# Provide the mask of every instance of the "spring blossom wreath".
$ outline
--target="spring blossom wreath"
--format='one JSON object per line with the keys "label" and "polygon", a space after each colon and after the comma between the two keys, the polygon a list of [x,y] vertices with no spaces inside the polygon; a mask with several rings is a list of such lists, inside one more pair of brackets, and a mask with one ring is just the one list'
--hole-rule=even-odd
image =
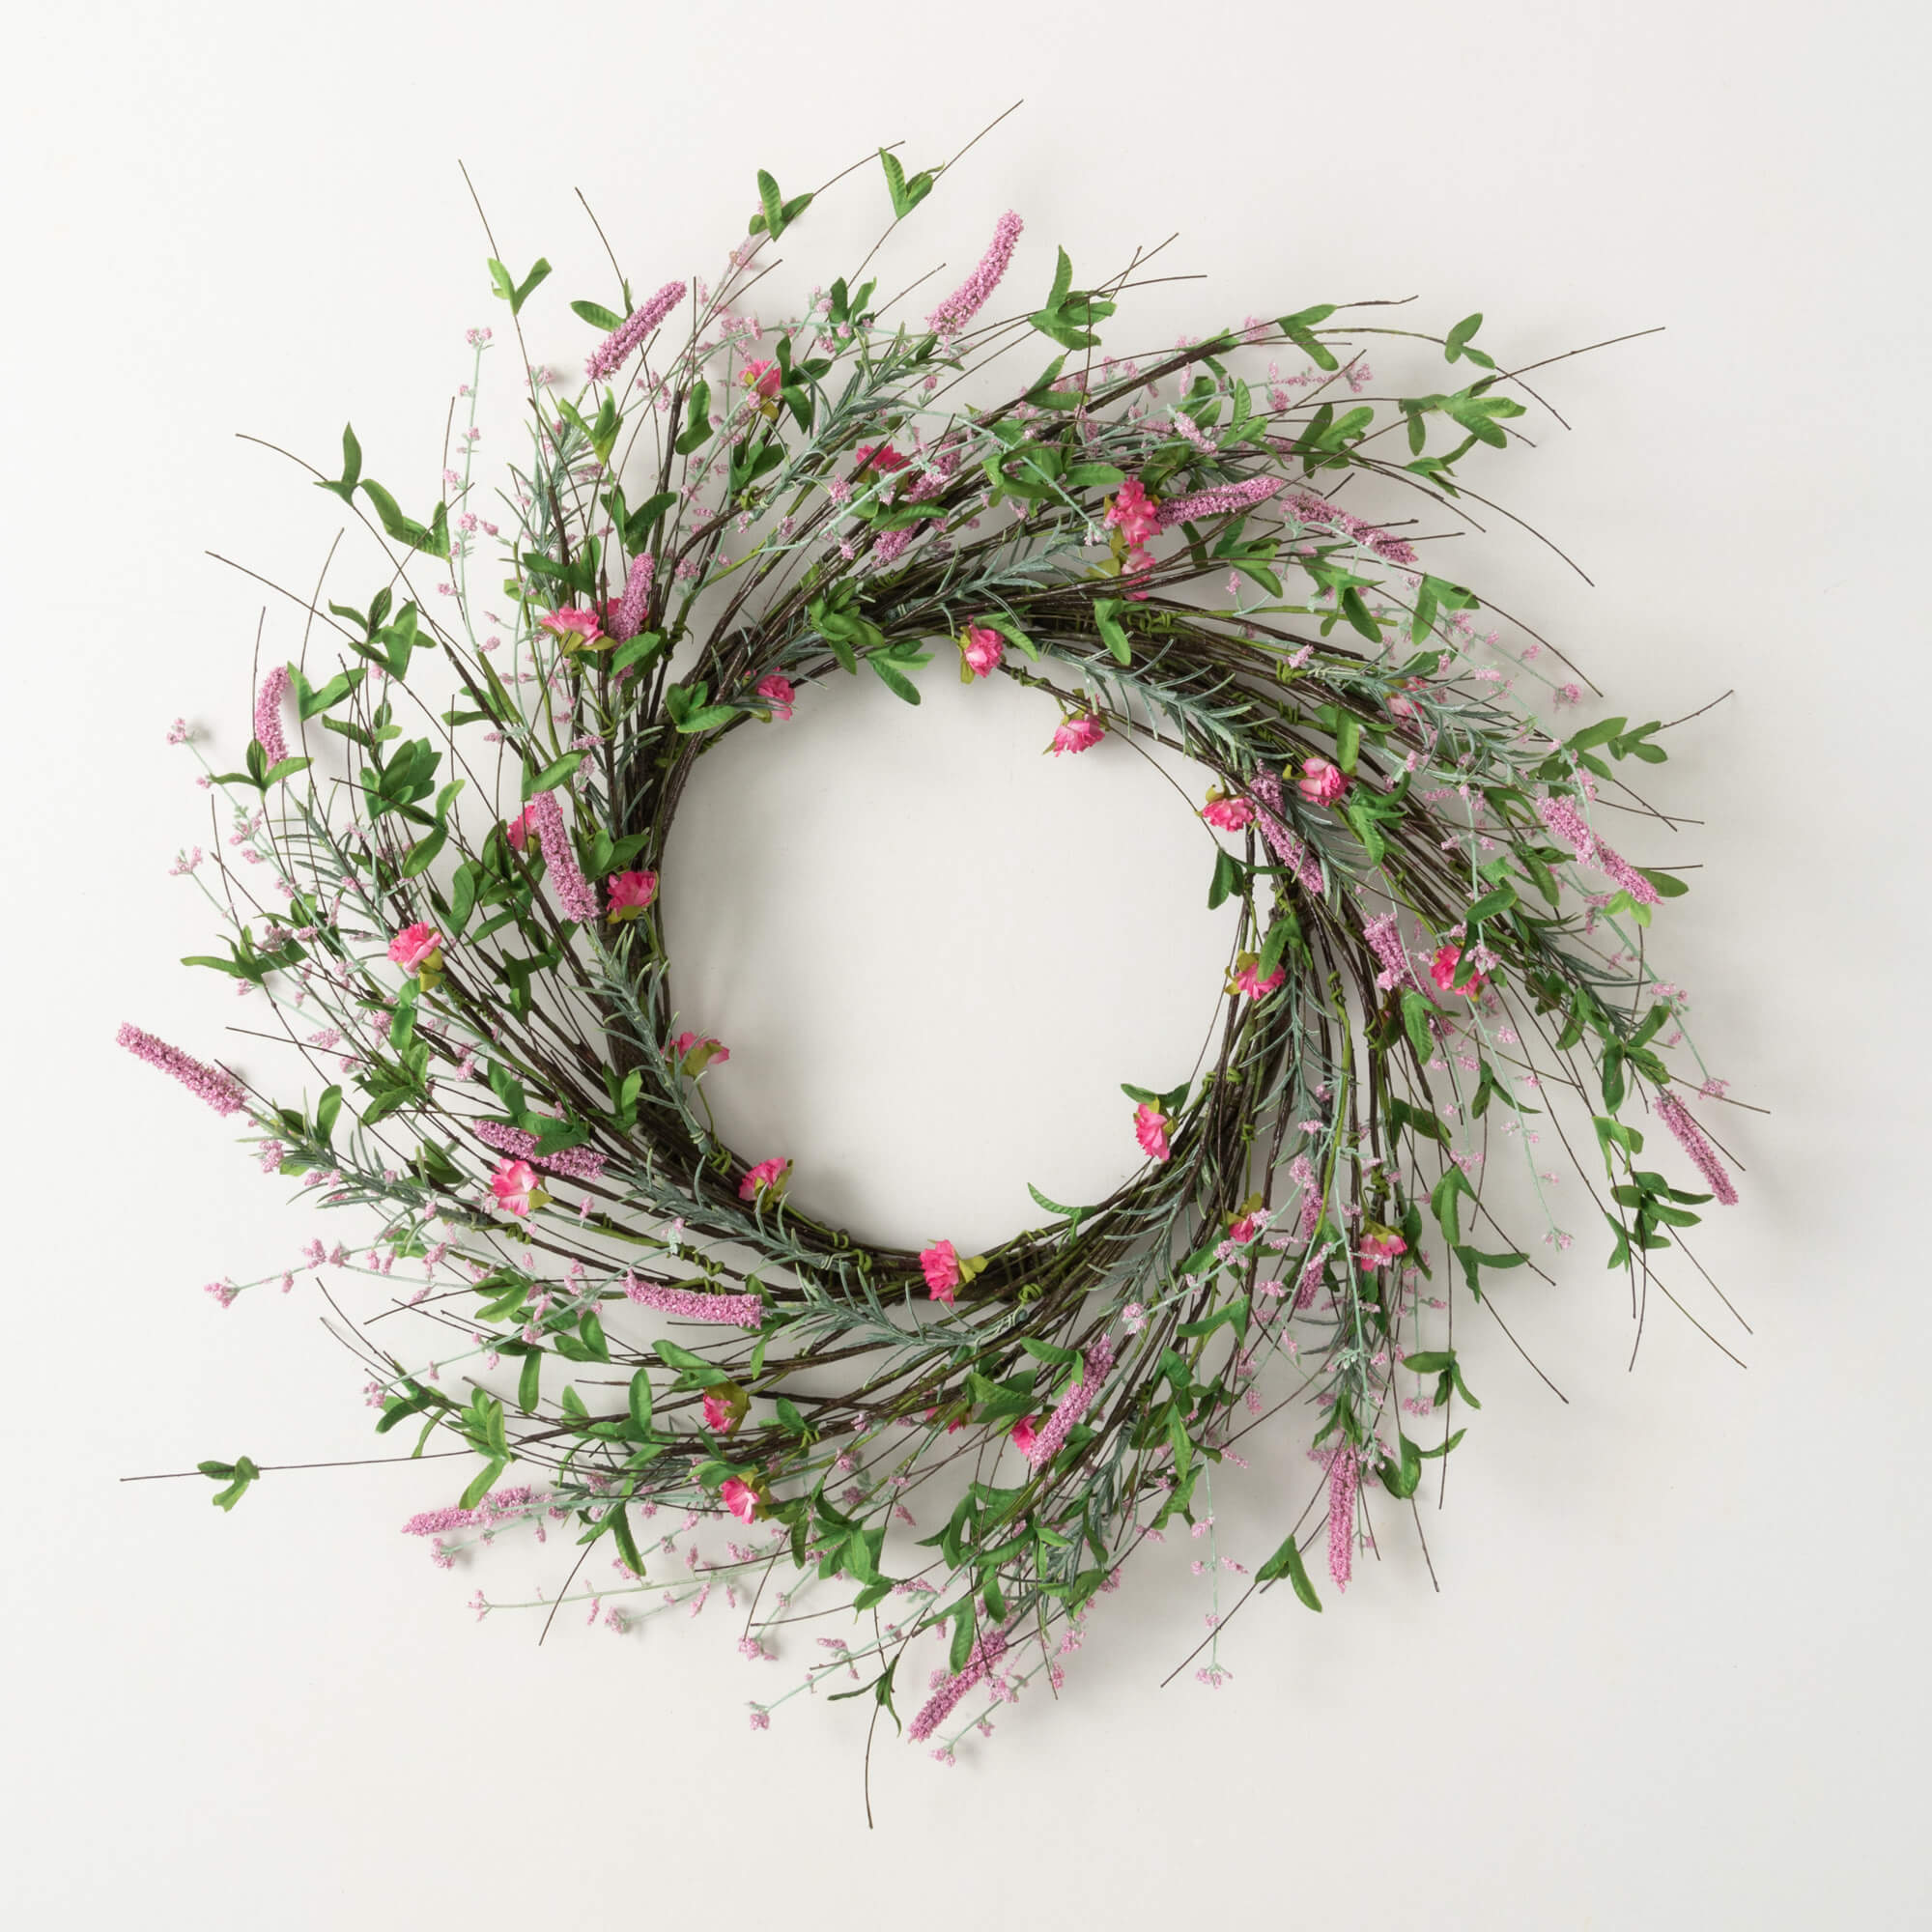
{"label": "spring blossom wreath", "polygon": [[[1661,825],[1615,769],[1662,761],[1661,725],[1613,718],[1563,735],[1513,700],[1525,681],[1557,708],[1581,696],[1555,649],[1422,562],[1422,542],[1342,507],[1342,486],[1401,487],[1438,525],[1471,516],[1464,459],[1508,444],[1535,393],[1478,346],[1476,315],[1437,337],[1323,303],[1119,359],[1100,341],[1142,264],[1082,288],[1067,258],[1009,315],[1021,218],[1004,214],[978,268],[921,320],[843,275],[789,319],[753,319],[744,298],[812,202],[758,175],[759,208],[716,287],[673,279],[570,304],[595,334],[582,379],[529,373],[526,453],[484,487],[475,398],[502,336],[475,328],[439,498],[420,522],[368,475],[353,430],[326,489],[355,521],[379,566],[364,602],[309,601],[298,655],[260,673],[243,768],[206,774],[228,817],[177,866],[206,887],[226,935],[207,967],[268,1009],[314,1080],[289,1099],[128,1025],[121,1043],[244,1128],[263,1172],[296,1179],[306,1207],[365,1209],[375,1234],[303,1254],[423,1324],[412,1352],[330,1297],[383,1435],[473,1458],[473,1472],[404,1526],[446,1567],[516,1525],[581,1545],[560,1602],[618,1630],[658,1610],[724,1608],[746,1659],[768,1662],[809,1637],[796,1686],[751,1704],[753,1728],[799,1689],[863,1696],[939,1756],[1042,1678],[1054,1686],[1131,1551],[1190,1529],[1217,1590],[1199,1677],[1218,1685],[1222,1588],[1286,1583],[1312,1611],[1351,1580],[1378,1490],[1405,1515],[1477,1406],[1456,1346],[1456,1301],[1495,1314],[1495,1287],[1572,1244],[1550,1212],[1540,1245],[1503,1232],[1484,1177],[1500,1146],[1548,1200],[1539,1128],[1568,1152],[1638,1317],[1701,1205],[1737,1199],[1702,1104],[1723,1099],[1684,1033],[1683,995],[1650,968],[1644,928],[1681,881],[1643,862]],[[704,1097],[733,1056],[671,993],[658,904],[668,832],[697,761],[732,733],[782,728],[804,691],[874,676],[909,704],[941,639],[968,685],[998,675],[1040,694],[1065,777],[1128,734],[1199,761],[1210,907],[1234,902],[1239,928],[1210,1045],[1186,1078],[1125,1085],[1119,1130],[1139,1170],[1102,1202],[1037,1201],[1047,1221],[981,1254],[873,1247],[801,1211],[787,1190],[810,1151],[725,1146]],[[1210,1486],[1259,1422],[1283,1411],[1305,1435],[1310,1482],[1252,1568],[1215,1548]],[[1363,349],[1378,335],[1425,345],[1450,387],[1378,401]],[[488,264],[511,334],[550,270]],[[895,227],[935,187],[880,152]],[[201,1464],[228,1509],[262,1472],[248,1458]],[[992,403],[980,371],[1008,350],[1028,379]],[[222,1306],[296,1274],[209,1286]]]}

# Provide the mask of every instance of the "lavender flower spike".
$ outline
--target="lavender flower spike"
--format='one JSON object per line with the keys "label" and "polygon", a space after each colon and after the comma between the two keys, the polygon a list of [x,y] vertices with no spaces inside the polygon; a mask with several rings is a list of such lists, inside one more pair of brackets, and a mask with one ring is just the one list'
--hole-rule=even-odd
{"label": "lavender flower spike", "polygon": [[119,1045],[178,1080],[223,1117],[242,1109],[245,1097],[239,1082],[224,1070],[198,1062],[181,1050],[129,1024],[123,1024],[117,1037]]}
{"label": "lavender flower spike", "polygon": [[641,631],[648,607],[655,568],[654,556],[647,552],[632,559],[624,590],[612,605],[608,619],[609,635],[621,642],[634,638]]}
{"label": "lavender flower spike", "polygon": [[1112,1368],[1114,1351],[1111,1338],[1104,1337],[1089,1350],[1083,1361],[1081,1379],[1063,1396],[1045,1424],[1037,1432],[1024,1453],[1034,1468],[1044,1468],[1060,1451],[1071,1430],[1090,1407],[1102,1382]]}
{"label": "lavender flower spike", "polygon": [[257,697],[254,718],[254,736],[261,745],[270,769],[288,756],[286,742],[280,720],[280,704],[291,684],[290,674],[285,665],[276,664],[263,680]]}
{"label": "lavender flower spike", "polygon": [[688,285],[680,279],[667,284],[605,340],[586,361],[586,371],[590,381],[605,380],[611,376],[642,342],[657,328],[664,319],[684,298]]}
{"label": "lavender flower spike", "polygon": [[1697,1168],[1719,1205],[1736,1205],[1739,1199],[1735,1185],[1710,1144],[1683,1105],[1673,1094],[1659,1093],[1656,1110]]}
{"label": "lavender flower spike", "polygon": [[763,1318],[763,1306],[758,1296],[751,1293],[728,1294],[703,1293],[626,1274],[623,1286],[626,1295],[639,1305],[677,1318],[714,1323],[726,1323],[750,1329],[759,1328]]}
{"label": "lavender flower spike", "polygon": [[1283,479],[1276,477],[1251,477],[1240,482],[1211,487],[1161,502],[1157,515],[1160,527],[1165,529],[1186,521],[1192,521],[1210,516],[1242,512],[1272,497],[1283,488]]}
{"label": "lavender flower spike", "polygon": [[530,801],[529,814],[564,916],[582,924],[596,921],[600,905],[595,887],[583,876],[554,792],[538,791]]}
{"label": "lavender flower spike", "polygon": [[928,327],[945,336],[957,332],[988,299],[1007,271],[1015,245],[1024,226],[1017,213],[1009,210],[1001,217],[988,249],[972,275],[927,317]]}
{"label": "lavender flower spike", "polygon": [[1577,860],[1607,875],[1637,904],[1657,903],[1659,895],[1652,883],[1594,835],[1574,805],[1567,798],[1546,797],[1537,801],[1536,809],[1547,828],[1571,844]]}
{"label": "lavender flower spike", "polygon": [[975,1642],[964,1668],[939,1687],[906,1727],[909,1742],[927,1741],[972,1687],[989,1674],[1006,1653],[1007,1639],[1004,1631],[992,1631]]}

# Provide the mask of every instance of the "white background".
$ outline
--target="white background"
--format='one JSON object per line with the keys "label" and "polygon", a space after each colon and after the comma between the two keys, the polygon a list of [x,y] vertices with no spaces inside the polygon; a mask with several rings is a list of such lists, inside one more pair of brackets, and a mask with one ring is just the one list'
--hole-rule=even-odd
{"label": "white background", "polygon": [[[6,552],[11,592],[10,1321],[1,1888],[19,1925],[242,1928],[658,1922],[1161,1924],[1191,1915],[1360,1926],[1651,1928],[1925,1923],[1925,1288],[1923,667],[1923,32],[1901,11],[1714,3],[1313,8],[426,5],[60,5],[14,22],[7,79]],[[1482,307],[1488,339],[1519,362],[1662,321],[1667,333],[1544,372],[1572,435],[1539,417],[1503,488],[1591,572],[1594,591],[1530,545],[1460,539],[1458,569],[1577,652],[1622,712],[1665,718],[1738,694],[1674,739],[1656,795],[1706,823],[1664,855],[1705,867],[1657,928],[1714,1067],[1770,1115],[1725,1114],[1746,1190],[1701,1249],[1754,1325],[1740,1374],[1679,1321],[1654,1318],[1634,1375],[1627,1305],[1586,1230],[1557,1289],[1510,1286],[1507,1312],[1570,1399],[1560,1406],[1496,1338],[1472,1328],[1471,1378],[1487,1402],[1430,1532],[1442,1594],[1401,1548],[1317,1619],[1274,1592],[1229,1632],[1230,1687],[1156,1686],[1198,1633],[1205,1600],[1177,1559],[1107,1600],[1060,1706],[1024,1705],[954,1771],[882,1743],[866,1833],[856,1705],[791,1704],[753,1738],[742,1703],[792,1671],[745,1664],[713,1620],[629,1635],[463,1611],[546,1577],[520,1548],[445,1576],[395,1525],[447,1496],[441,1464],[271,1476],[228,1519],[201,1483],[116,1483],[243,1450],[267,1463],[368,1454],[355,1368],[322,1334],[313,1288],[217,1311],[200,1283],[275,1266],[314,1230],[193,1105],[112,1048],[120,1018],[248,1064],[218,983],[171,965],[207,937],[191,889],[163,870],[206,820],[163,727],[182,712],[238,750],[261,592],[204,550],[306,586],[335,527],[330,503],[236,429],[330,463],[345,414],[405,504],[428,497],[466,326],[494,320],[461,156],[514,263],[554,261],[544,354],[584,353],[563,298],[611,292],[575,188],[583,188],[638,284],[717,269],[767,164],[792,192],[891,138],[930,162],[1021,94],[1028,104],[942,185],[889,260],[899,278],[966,268],[1008,205],[1029,222],[1012,288],[1044,288],[1057,241],[1088,275],[1180,230],[1164,263],[1212,279],[1149,293],[1135,342],[1321,300],[1415,294],[1431,327]],[[685,998],[739,1050],[713,1085],[734,1137],[800,1156],[802,1193],[884,1236],[990,1237],[1026,1217],[1025,1179],[1075,1198],[1125,1171],[1117,1084],[1190,1061],[1220,957],[1197,833],[1168,789],[1123,755],[1040,760],[1041,716],[1017,694],[958,690],[940,662],[917,715],[877,694],[817,698],[698,787],[665,888]],[[800,289],[835,273],[884,200],[868,177],[786,239]],[[1220,1504],[1227,1549],[1256,1561],[1304,1477],[1261,1465]]]}

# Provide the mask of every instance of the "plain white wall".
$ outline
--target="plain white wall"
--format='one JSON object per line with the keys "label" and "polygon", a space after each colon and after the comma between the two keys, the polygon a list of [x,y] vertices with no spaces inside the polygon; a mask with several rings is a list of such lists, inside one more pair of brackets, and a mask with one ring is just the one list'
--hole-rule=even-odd
{"label": "plain white wall", "polygon": [[[6,949],[11,1296],[2,1889],[21,1925],[329,1929],[462,1908],[472,1925],[754,1915],[815,1927],[884,1913],[949,1929],[999,1914],[1140,1925],[1208,1911],[1363,1926],[1650,1928],[1924,1923],[1925,1657],[1923,1146],[1923,27],[1896,8],[1392,1],[1377,10],[957,7],[221,5],[43,7],[11,29],[6,196],[11,865],[27,889]],[[123,1015],[211,1052],[237,1007],[171,963],[207,933],[169,859],[206,827],[164,726],[182,711],[239,744],[260,593],[202,552],[307,582],[333,529],[327,501],[233,430],[328,459],[345,415],[405,502],[429,489],[466,326],[497,320],[457,156],[470,165],[508,256],[556,263],[548,355],[583,353],[560,298],[607,292],[581,185],[637,280],[715,270],[767,164],[792,191],[894,137],[925,163],[1021,94],[1029,103],[942,185],[894,257],[906,275],[970,263],[1009,204],[1030,224],[1015,276],[1043,284],[1059,241],[1084,274],[1180,230],[1167,264],[1212,279],[1150,293],[1137,341],[1320,299],[1412,294],[1438,324],[1477,307],[1518,360],[1661,322],[1667,333],[1545,372],[1569,420],[1499,480],[1596,578],[1593,591],[1526,543],[1459,541],[1460,568],[1577,650],[1621,711],[1665,718],[1738,694],[1677,740],[1658,796],[1708,823],[1682,835],[1697,888],[1657,929],[1715,1066],[1770,1116],[1728,1116],[1748,1179],[1700,1251],[1754,1324],[1740,1374],[1678,1322],[1655,1319],[1634,1376],[1623,1294],[1585,1237],[1556,1290],[1511,1288],[1507,1310],[1571,1399],[1560,1407],[1493,1337],[1473,1344],[1486,1405],[1431,1534],[1441,1595],[1402,1548],[1317,1619],[1273,1593],[1230,1632],[1228,1689],[1158,1688],[1205,1607],[1179,1559],[1109,1599],[1058,1709],[1035,1701],[957,1771],[882,1747],[865,1835],[856,1706],[794,1704],[754,1739],[742,1701],[769,1687],[709,1622],[631,1635],[464,1613],[466,1596],[554,1577],[521,1548],[444,1576],[394,1531],[446,1492],[438,1465],[271,1476],[228,1520],[199,1483],[117,1485],[118,1476],[244,1451],[267,1463],[369,1454],[355,1367],[324,1336],[312,1289],[218,1312],[199,1284],[274,1264],[312,1230],[200,1114],[111,1048]],[[875,695],[809,704],[756,770],[707,775],[667,896],[694,1004],[745,1049],[715,1087],[735,1129],[820,1153],[819,1201],[891,1236],[1026,1218],[1023,1181],[1109,1179],[1122,1079],[1192,1051],[1220,946],[1172,794],[1125,763],[1039,761],[1037,713],[938,677],[917,717]],[[1280,1463],[1216,1493],[1227,1548],[1253,1561],[1278,1535]],[[785,251],[828,278],[860,220],[829,205]],[[763,838],[757,894],[705,895],[691,880]]]}

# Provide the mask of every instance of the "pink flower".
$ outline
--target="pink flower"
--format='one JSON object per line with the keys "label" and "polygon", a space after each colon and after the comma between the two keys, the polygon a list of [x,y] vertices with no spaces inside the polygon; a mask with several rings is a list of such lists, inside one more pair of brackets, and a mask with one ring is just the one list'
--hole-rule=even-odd
{"label": "pink flower", "polygon": [[1224,831],[1237,832],[1249,825],[1255,817],[1256,808],[1249,799],[1225,796],[1213,788],[1208,795],[1208,801],[1200,814],[1208,825]]}
{"label": "pink flower", "polygon": [[666,285],[605,339],[586,361],[586,372],[592,381],[608,379],[657,327],[685,296],[686,284],[682,281],[673,281]]}
{"label": "pink flower", "polygon": [[649,870],[630,870],[611,875],[607,880],[607,889],[610,898],[609,923],[636,920],[654,901],[658,889],[658,874]]}
{"label": "pink flower", "polygon": [[1137,1106],[1134,1121],[1136,1137],[1143,1151],[1154,1160],[1163,1162],[1169,1159],[1171,1151],[1168,1137],[1171,1118],[1151,1103],[1143,1102]]}
{"label": "pink flower", "polygon": [[787,721],[792,717],[796,694],[794,686],[782,675],[775,671],[762,678],[755,686],[755,694],[769,704],[774,719],[780,722]]}
{"label": "pink flower", "polygon": [[921,1252],[920,1261],[932,1299],[951,1307],[953,1303],[955,1290],[962,1279],[954,1243],[949,1240],[939,1240]]}
{"label": "pink flower", "polygon": [[1161,530],[1161,523],[1156,504],[1138,478],[1128,478],[1107,504],[1103,519],[1105,526],[1119,530],[1124,543],[1131,548],[1143,545]]}
{"label": "pink flower", "polygon": [[1055,732],[1050,749],[1055,756],[1065,753],[1080,753],[1097,744],[1105,736],[1105,726],[1096,719],[1088,714],[1065,720]]}
{"label": "pink flower", "polygon": [[1407,1244],[1403,1236],[1393,1230],[1366,1223],[1357,1256],[1358,1264],[1367,1268],[1382,1268],[1407,1251]]}
{"label": "pink flower", "polygon": [[740,1183],[739,1199],[748,1201],[769,1195],[776,1198],[781,1196],[788,1182],[791,1161],[773,1158],[762,1161],[751,1168]]}
{"label": "pink flower", "polygon": [[1305,761],[1298,787],[1304,799],[1312,804],[1329,806],[1339,802],[1350,788],[1350,780],[1338,767],[1326,758],[1318,754],[1309,756]]}
{"label": "pink flower", "polygon": [[966,630],[960,646],[964,667],[974,677],[984,678],[1000,666],[1003,659],[1005,644],[1001,634],[987,626],[970,625]]}
{"label": "pink flower", "polygon": [[723,1064],[730,1059],[730,1050],[715,1037],[697,1036],[695,1032],[688,1031],[681,1034],[671,1042],[670,1055],[681,1063],[682,1069],[686,1074],[696,1075],[711,1063]]}
{"label": "pink flower", "polygon": [[1256,1216],[1247,1213],[1231,1224],[1227,1237],[1230,1242],[1236,1244],[1244,1244],[1253,1239],[1257,1230]]}
{"label": "pink flower", "polygon": [[890,443],[880,445],[867,444],[855,446],[853,453],[855,460],[864,469],[867,481],[874,480],[908,467],[908,459],[896,452]]}
{"label": "pink flower", "polygon": [[526,1160],[504,1159],[491,1176],[490,1186],[499,1208],[513,1215],[526,1216],[548,1198],[543,1194],[535,1169]]}
{"label": "pink flower", "polygon": [[703,1426],[714,1434],[731,1435],[740,1424],[749,1406],[749,1400],[744,1391],[733,1384],[705,1390],[701,1403]]}
{"label": "pink flower", "polygon": [[1037,1437],[1037,1431],[1033,1416],[1027,1415],[1017,1419],[1009,1433],[1014,1447],[1030,1460]]}
{"label": "pink flower", "polygon": [[442,937],[437,929],[424,923],[416,923],[400,929],[392,939],[387,950],[387,957],[407,973],[432,975],[441,964]]}
{"label": "pink flower", "polygon": [[566,642],[573,639],[586,646],[604,635],[598,612],[586,607],[569,607],[549,611],[539,621],[539,625]]}
{"label": "pink flower", "polygon": [[1261,978],[1259,955],[1244,952],[1237,956],[1235,969],[1229,980],[1229,991],[1245,995],[1252,1000],[1260,1000],[1270,994],[1285,981],[1285,970],[1279,966],[1266,979]]}
{"label": "pink flower", "polygon": [[779,395],[782,383],[782,373],[778,363],[770,360],[751,360],[744,365],[741,378],[746,387],[763,401],[770,401]]}
{"label": "pink flower", "polygon": [[737,1477],[729,1477],[723,1484],[720,1491],[721,1498],[732,1515],[748,1524],[753,1520],[760,1509],[760,1498],[752,1485]]}
{"label": "pink flower", "polygon": [[1485,975],[1473,971],[1459,988],[1454,982],[1463,955],[1461,947],[1446,943],[1435,951],[1431,967],[1431,975],[1437,986],[1446,992],[1454,991],[1473,999],[1486,983]]}
{"label": "pink flower", "polygon": [[505,821],[503,827],[506,838],[513,850],[523,854],[527,848],[529,838],[535,829],[535,807],[527,807],[515,819]]}

